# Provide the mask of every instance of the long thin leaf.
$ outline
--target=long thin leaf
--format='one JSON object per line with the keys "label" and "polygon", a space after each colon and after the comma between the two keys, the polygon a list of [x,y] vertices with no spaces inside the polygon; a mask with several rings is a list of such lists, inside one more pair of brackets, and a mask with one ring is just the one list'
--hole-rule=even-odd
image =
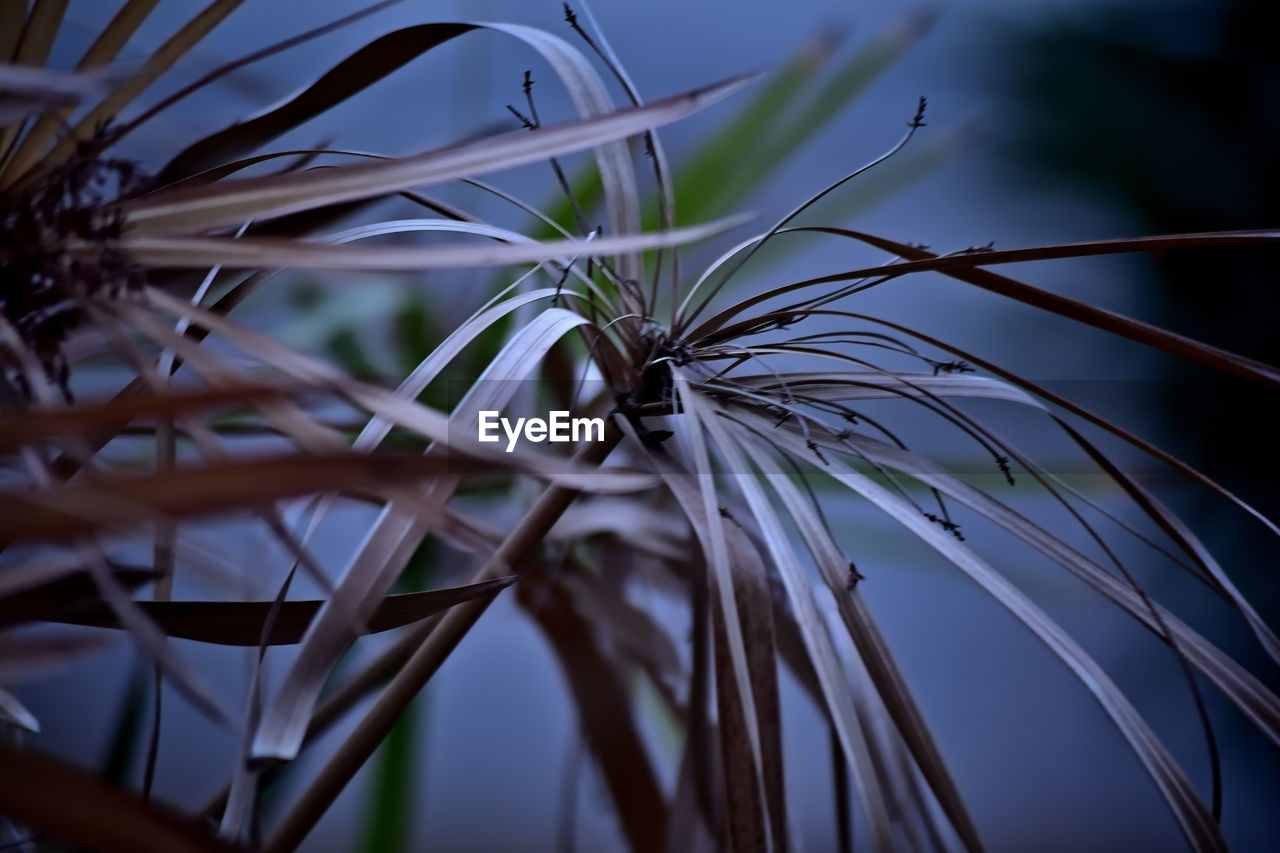
{"label": "long thin leaf", "polygon": [[601,644],[599,637],[566,586],[543,580],[518,598],[553,648],[577,709],[579,726],[597,762],[632,851],[659,850],[666,831],[666,813],[654,766],[637,729],[622,669]]}
{"label": "long thin leaf", "polygon": [[158,172],[155,183],[162,187],[248,154],[297,126],[341,103],[436,47],[475,28],[474,25],[453,23],[428,23],[400,29],[379,37],[342,60],[314,82],[281,104],[242,120],[189,146],[175,156]]}
{"label": "long thin leaf", "polygon": [[116,116],[240,5],[244,0],[213,0],[149,56],[140,72],[116,88],[106,97],[80,118],[76,125],[44,159],[49,163],[61,162],[72,152],[79,141],[91,136],[100,123]]}
{"label": "long thin leaf", "polygon": [[276,386],[246,384],[240,387],[224,387],[212,389],[178,390],[161,393],[145,393],[116,398],[100,403],[81,403],[63,408],[26,410],[7,413],[0,417],[0,451],[12,451],[26,444],[63,434],[90,435],[105,431],[117,433],[136,420],[169,417],[197,412],[208,409],[232,407],[283,398],[294,393],[289,389]]}
{"label": "long thin leaf", "polygon": [[[54,566],[51,572],[38,564],[7,568],[0,576],[0,629],[30,621],[53,618],[100,603],[100,598],[92,576],[76,562],[70,561],[63,567]],[[156,579],[156,573],[150,570],[113,566],[113,574],[124,587],[132,589]]]}
{"label": "long thin leaf", "polygon": [[[1227,847],[1217,823],[1189,781],[1148,725],[1096,662],[1074,640],[1027,597],[979,557],[923,517],[921,513],[897,495],[830,455],[823,461],[814,459],[822,469],[891,517],[956,565],[1040,639],[1073,673],[1100,704],[1133,749],[1161,793],[1193,850],[1225,851]],[[798,448],[804,448],[804,440],[797,437]]]}
{"label": "long thin leaf", "polygon": [[[264,853],[282,853],[297,847],[390,730],[396,720],[487,608],[490,598],[479,598],[451,609],[429,635],[412,637],[419,642],[400,670],[352,732],[280,822],[264,846]],[[477,582],[497,576],[499,567],[519,565],[542,540],[558,518],[580,493],[574,489],[554,484],[543,493],[477,573]],[[605,441],[583,444],[573,458],[582,465],[600,465],[622,437],[616,428],[606,430]],[[394,648],[391,659],[396,661],[399,650]]]}
{"label": "long thin leaf", "polygon": [[[1205,675],[1274,744],[1280,748],[1280,699],[1242,666],[1161,606],[1155,605],[1156,613],[1131,587],[1061,539],[984,492],[973,487],[926,459],[864,436],[855,435],[835,440],[815,432],[813,440],[824,452],[845,453],[855,447],[859,456],[875,463],[904,472],[975,510],[1061,565],[1145,625],[1163,641],[1168,641],[1161,626],[1171,632],[1188,661]],[[803,439],[788,430],[770,430],[771,438],[798,455],[809,452]],[[773,422],[749,414],[735,414],[768,430]]]}
{"label": "long thin leaf", "polygon": [[[146,296],[155,306],[180,317],[190,317],[193,324],[217,333],[246,351],[300,382],[328,387],[388,422],[456,451],[463,449],[470,456],[506,466],[521,468],[572,488],[603,492],[636,490],[652,485],[652,478],[642,474],[619,471],[602,472],[578,469],[570,463],[521,450],[508,454],[490,444],[478,443],[469,432],[451,429],[448,418],[411,400],[403,399],[391,391],[353,379],[326,362],[306,355],[256,331],[150,288]],[[122,303],[113,307],[164,345],[172,348],[188,359],[204,358],[206,354],[145,313]],[[219,361],[219,370],[231,376],[236,374]]]}
{"label": "long thin leaf", "polygon": [[[386,593],[434,522],[392,502],[385,507],[349,561],[335,592],[303,638],[303,646],[262,719],[253,747],[254,757],[292,759],[300,748],[323,683],[350,641],[349,614],[363,614]],[[549,309],[538,316],[516,334],[464,398],[450,418],[451,434],[474,428],[480,410],[501,410],[518,390],[521,379],[535,368],[552,344],[586,320],[563,309]],[[457,485],[459,479],[445,476],[428,493],[430,500],[443,505]],[[423,459],[438,458],[431,451]],[[449,447],[448,436],[440,444]],[[505,381],[486,381],[499,376]]]}
{"label": "long thin leaf", "polygon": [[99,652],[113,643],[115,638],[95,635],[91,632],[59,633],[22,633],[8,636],[0,640],[0,683],[14,684],[61,669],[88,656]]}
{"label": "long thin leaf", "polygon": [[732,437],[709,405],[699,415],[730,470],[738,474],[734,481],[750,506],[773,561],[786,589],[810,658],[814,665],[829,710],[850,766],[854,768],[860,796],[871,825],[871,834],[877,850],[890,851],[895,847],[883,790],[857,716],[853,698],[825,623],[816,607],[811,590],[778,516],[742,455],[741,437]]}
{"label": "long thin leaf", "polygon": [[38,719],[14,696],[8,691],[0,689],[0,720],[33,733],[39,733],[40,727]]}
{"label": "long thin leaf", "polygon": [[13,58],[14,51],[23,28],[23,23],[26,16],[26,0],[21,0],[17,2],[0,3],[0,61],[7,62]]}
{"label": "long thin leaf", "polygon": [[0,776],[0,813],[52,838],[68,842],[79,848],[108,853],[233,853],[237,849],[219,842],[197,824],[172,815],[160,806],[144,803],[133,795],[110,787],[84,771],[49,756],[0,744],[0,764],[5,770]]}
{"label": "long thin leaf", "polygon": [[767,455],[744,444],[745,449],[783,501],[807,544],[884,705],[967,850],[974,851],[983,849],[976,829],[928,727],[902,675],[861,594],[856,587],[850,588],[849,564],[798,489],[775,462]]}
{"label": "long thin leaf", "polygon": [[[706,445],[696,420],[686,425],[682,420],[675,423],[677,429],[698,431],[682,439],[700,472],[696,479],[663,451],[649,447],[639,440],[630,424],[623,422],[623,429],[642,448],[685,513],[699,539],[709,569],[707,585],[716,602],[714,607],[717,694],[722,716],[721,726],[730,725],[730,732],[721,732],[722,756],[728,798],[726,818],[732,835],[741,843],[776,843],[784,837],[785,805],[778,802],[781,770],[777,764],[778,728],[762,729],[760,719],[773,714],[770,697],[756,697],[757,690],[770,691],[770,684],[759,676],[761,649],[751,648],[763,639],[748,635],[746,621],[763,621],[758,611],[758,581],[737,578],[737,574],[762,570],[740,530],[725,524],[715,492]],[[675,375],[681,401],[689,401],[687,380]],[[739,593],[745,610],[739,612]]]}
{"label": "long thin leaf", "polygon": [[[168,636],[208,643],[239,646],[286,645],[299,643],[324,601],[283,601],[277,609],[272,601],[246,602],[218,601],[140,601],[137,606]],[[456,588],[392,595],[385,598],[366,620],[367,633],[373,634],[402,627],[474,597],[499,591],[514,582],[515,577],[505,577]],[[48,617],[49,621],[86,626],[113,628],[122,627],[113,613],[104,606]]]}
{"label": "long thin leaf", "polygon": [[986,265],[1143,251],[1161,251],[1178,248],[1280,243],[1280,232],[1269,230],[1204,233],[1093,242],[1019,250],[939,256],[920,248],[845,229],[817,228],[807,229],[842,235],[863,241],[907,259],[900,263],[870,267],[785,285],[747,299],[709,319],[688,335],[691,340],[714,340],[721,327],[751,306],[790,292],[827,283],[934,270],[1004,296],[1274,388],[1280,388],[1280,369],[1219,349],[1145,323],[980,269]]}
{"label": "long thin leaf", "polygon": [[723,82],[657,101],[643,107],[620,110],[603,116],[564,123],[530,132],[520,131],[389,161],[350,165],[309,172],[221,182],[212,186],[161,191],[124,205],[125,218],[137,233],[198,231],[275,217],[323,205],[354,200],[496,171],[592,147],[641,132],[695,113],[742,88],[751,78],[735,77]]}
{"label": "long thin leaf", "polygon": [[0,125],[6,125],[20,120],[34,112],[51,111],[61,106],[70,105],[96,93],[123,76],[121,71],[68,72],[14,65],[0,64]]}
{"label": "long thin leaf", "polygon": [[[99,76],[93,72],[113,61],[142,23],[158,4],[160,0],[128,0],[100,33],[78,63],[75,69],[84,76]],[[64,106],[44,114],[24,136],[17,150],[4,167],[4,174],[21,175],[28,169],[62,126],[70,112],[69,106]]]}
{"label": "long thin leaf", "polygon": [[222,463],[215,467],[181,468],[165,473],[108,479],[17,493],[0,491],[0,543],[63,539],[143,523],[161,517],[179,517],[239,511],[247,506],[260,506],[283,498],[328,491],[377,490],[459,470],[459,460],[399,455],[376,456],[347,454],[330,456],[294,456]]}
{"label": "long thin leaf", "polygon": [[[170,268],[206,268],[215,265],[230,269],[263,269],[286,268],[328,270],[415,270],[480,267],[640,251],[701,240],[743,223],[744,217],[732,217],[697,226],[648,234],[628,234],[594,239],[499,245],[420,247],[390,247],[338,246],[279,238],[259,237],[229,238],[159,235],[126,236],[120,243],[136,261],[152,266]],[[99,250],[90,244],[69,242],[65,249],[74,256],[91,256]]]}
{"label": "long thin leaf", "polygon": [[46,61],[59,30],[70,0],[37,0],[28,15],[20,35],[14,58],[16,64],[35,66],[42,66]]}
{"label": "long thin leaf", "polygon": [[[1069,568],[1079,576],[1089,578],[1111,575],[1048,532],[993,498],[963,482],[930,461],[865,436],[851,435],[845,441],[868,458],[907,473],[967,504]],[[1189,528],[1066,422],[1054,416],[1054,422],[1104,469],[1194,562],[1222,596],[1242,615],[1269,656],[1280,663],[1280,639],[1233,583],[1220,565]],[[1017,402],[1049,413],[1044,404],[1017,389],[992,380],[974,382],[981,377],[935,377],[927,385],[939,392],[946,394],[948,385],[966,395]],[[877,394],[875,386],[887,386],[898,380],[917,384],[913,374],[867,381],[870,376],[859,373],[843,389],[834,382],[830,385],[807,383],[823,374],[799,374],[797,385],[809,393],[829,399],[860,399]],[[839,448],[839,444],[820,438],[822,444]],[[837,374],[824,374],[832,381]],[[1090,581],[1097,588],[1100,581]]]}

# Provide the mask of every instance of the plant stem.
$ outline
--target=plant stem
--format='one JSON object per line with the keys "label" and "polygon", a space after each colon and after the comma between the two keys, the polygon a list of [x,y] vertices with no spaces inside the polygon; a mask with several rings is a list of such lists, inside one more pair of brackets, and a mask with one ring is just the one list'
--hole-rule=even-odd
{"label": "plant stem", "polygon": [[[451,608],[423,644],[419,646],[388,686],[285,816],[265,844],[262,853],[280,853],[296,849],[355,774],[387,736],[397,719],[488,607],[491,597],[482,597]],[[476,575],[475,581],[490,579],[509,569],[515,569],[538,546],[550,529],[578,495],[578,490],[553,485],[547,489]],[[600,464],[623,437],[611,420],[603,441],[585,444],[574,457],[578,463]]]}

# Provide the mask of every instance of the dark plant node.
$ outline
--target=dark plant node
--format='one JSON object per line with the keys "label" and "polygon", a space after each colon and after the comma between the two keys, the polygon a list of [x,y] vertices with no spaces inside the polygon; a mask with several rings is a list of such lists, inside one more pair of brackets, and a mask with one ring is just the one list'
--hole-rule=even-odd
{"label": "dark plant node", "polygon": [[908,127],[914,129],[926,126],[924,119],[927,103],[926,97],[921,95],[918,102],[917,110],[912,120],[908,123]]}
{"label": "dark plant node", "polygon": [[848,572],[846,586],[847,592],[853,592],[859,582],[865,579],[864,575],[860,573],[853,562],[848,563]]}
{"label": "dark plant node", "polygon": [[523,127],[530,130],[537,129],[537,125],[528,117],[522,113],[512,105],[509,104],[505,107],[521,122]]}
{"label": "dark plant node", "polygon": [[816,442],[809,438],[806,442],[807,448],[814,453],[815,456],[821,461],[823,465],[827,465],[828,463]]}
{"label": "dark plant node", "polygon": [[[0,310],[19,335],[20,343],[32,352],[48,378],[70,402],[69,369],[62,348],[67,336],[84,320],[76,301],[87,298],[114,297],[142,286],[143,272],[119,245],[125,222],[121,210],[111,203],[136,191],[146,182],[134,161],[104,156],[109,132],[104,124],[91,138],[81,141],[68,159],[42,172],[21,188],[0,193]],[[26,399],[33,393],[19,363],[10,355],[0,354],[0,369]],[[59,248],[72,240],[89,248],[85,255],[74,257]]]}
{"label": "dark plant node", "polygon": [[938,525],[951,534],[959,541],[965,541],[965,538],[960,531],[960,525],[946,518],[943,518],[933,513],[925,512],[923,514],[925,518]]}
{"label": "dark plant node", "polygon": [[958,373],[972,373],[976,371],[967,362],[960,360],[941,362],[929,360],[935,376],[941,373],[949,374]]}

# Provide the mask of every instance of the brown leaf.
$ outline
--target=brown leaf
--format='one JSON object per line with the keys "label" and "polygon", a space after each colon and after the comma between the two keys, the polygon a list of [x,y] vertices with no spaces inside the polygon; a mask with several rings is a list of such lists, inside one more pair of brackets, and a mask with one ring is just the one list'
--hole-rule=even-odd
{"label": "brown leaf", "polygon": [[112,788],[80,769],[48,756],[0,744],[0,812],[39,833],[99,853],[233,853],[236,849],[218,840],[198,825],[146,804],[131,794]]}
{"label": "brown leaf", "polygon": [[370,455],[339,453],[313,456],[294,455],[223,463],[217,466],[185,468],[139,476],[108,478],[45,489],[0,493],[0,544],[83,536],[108,528],[139,524],[160,517],[181,517],[223,513],[260,506],[280,499],[321,492],[375,490],[443,474],[490,467],[453,458],[392,454]]}
{"label": "brown leaf", "polygon": [[[257,646],[263,643],[263,631],[274,601],[238,602],[208,601],[142,601],[137,605],[168,636],[222,645]],[[368,633],[377,633],[401,627],[475,597],[498,591],[514,582],[515,577],[511,576],[459,587],[387,596],[367,621]],[[286,645],[300,642],[315,614],[324,602],[317,600],[281,602],[265,645]],[[97,606],[50,618],[50,622],[111,628],[122,627],[107,606]]]}
{"label": "brown leaf", "polygon": [[187,391],[174,391],[161,394],[145,393],[122,395],[101,403],[86,403],[62,408],[6,413],[0,420],[0,451],[10,451],[26,443],[62,433],[97,435],[99,431],[117,432],[135,420],[143,418],[169,417],[207,409],[232,407],[287,396],[289,392],[279,387],[256,385],[246,385]]}

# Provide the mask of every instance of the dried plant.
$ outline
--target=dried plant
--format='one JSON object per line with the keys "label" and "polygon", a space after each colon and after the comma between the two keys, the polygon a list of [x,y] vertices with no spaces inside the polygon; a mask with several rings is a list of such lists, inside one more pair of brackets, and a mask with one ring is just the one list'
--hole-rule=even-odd
{"label": "dried plant", "polygon": [[[240,741],[222,794],[180,816],[149,802],[161,713],[156,705],[142,791],[130,792],[23,745],[16,733],[39,725],[13,692],[0,692],[10,734],[0,778],[0,811],[21,831],[99,850],[291,850],[307,835],[497,595],[512,594],[555,651],[626,842],[634,849],[790,849],[777,666],[787,667],[832,727],[837,791],[850,781],[874,847],[982,847],[979,833],[862,593],[875,575],[852,562],[831,522],[841,490],[869,503],[944,557],[1013,615],[1081,680],[1134,751],[1194,850],[1224,849],[1217,760],[1208,804],[1101,665],[1000,571],[998,542],[963,534],[954,505],[1047,557],[1155,634],[1181,665],[1214,750],[1200,679],[1233,703],[1273,745],[1280,744],[1280,699],[1248,670],[1147,594],[1107,542],[1128,535],[1193,575],[1235,611],[1277,662],[1280,641],[1188,528],[1098,447],[1093,432],[1114,435],[1253,513],[1228,491],[1119,426],[988,360],[894,320],[858,312],[858,293],[930,271],[1270,387],[1280,386],[1278,370],[991,271],[1008,263],[1278,241],[1276,231],[1180,235],[1001,251],[990,245],[946,254],[843,228],[802,224],[808,207],[897,154],[926,123],[922,98],[899,143],[691,276],[672,248],[741,224],[739,218],[677,228],[677,215],[705,221],[734,207],[923,28],[916,17],[821,81],[834,45],[820,40],[771,78],[701,151],[674,169],[655,130],[744,88],[745,77],[646,103],[585,11],[564,10],[581,45],[520,25],[424,24],[392,31],[340,62],[290,101],[193,143],[149,176],[127,158],[130,132],[231,71],[394,4],[387,1],[221,68],[127,121],[124,109],[239,4],[214,1],[130,74],[109,65],[156,3],[129,0],[72,72],[42,71],[66,3],[6,4],[1,73],[0,206],[5,223],[0,272],[0,440],[6,483],[1,496],[0,669],[7,683],[98,651],[109,632],[37,629],[38,622],[126,629],[156,673]],[[483,26],[525,43],[553,67],[582,117],[559,125],[541,121],[529,74],[513,131],[401,158],[324,148],[266,152],[272,140],[440,45]],[[257,332],[232,312],[283,270],[423,271],[528,266],[427,348],[393,390]],[[973,398],[1029,407],[1062,432],[1151,522],[1141,530],[1056,477],[964,407]],[[981,448],[999,479],[1052,497],[1095,547],[1071,545],[1077,530],[1051,530],[906,443],[876,408],[938,423]],[[263,600],[173,601],[174,576],[198,571],[224,585],[243,571],[197,538],[207,516],[249,517],[287,558]],[[527,414],[550,406],[608,420],[603,440],[582,442],[571,455],[497,449],[476,439],[480,412]],[[776,283],[751,297],[733,293],[742,270],[803,232],[878,253],[876,259],[821,278]],[[278,819],[262,823],[258,792],[367,695],[377,696]],[[257,648],[245,708],[232,709],[168,637]],[[655,757],[639,733],[632,674],[647,684],[684,740],[674,794],[661,790]],[[422,193],[458,181],[534,214],[542,230],[522,235]],[[513,166],[549,161],[563,196],[546,213],[476,179]],[[312,539],[336,508],[371,505],[377,511],[335,576]],[[73,401],[76,337],[93,340],[128,379]],[[433,566],[444,590],[405,585],[441,542],[475,559],[470,578]],[[644,588],[673,592],[691,631],[687,649],[635,595]],[[395,641],[339,678],[337,664],[360,635],[399,629]],[[434,231],[488,239],[452,245],[362,244],[371,238]],[[281,644],[300,644],[275,691],[262,687],[261,664]],[[431,218],[372,220],[372,200],[406,198]],[[834,835],[847,850],[852,803],[841,795]],[[559,157],[592,150],[591,173],[571,176]],[[289,597],[300,576],[324,595],[312,601]],[[618,109],[591,55],[630,101]],[[468,375],[460,400],[440,390]],[[249,178],[236,173],[265,164],[280,170]],[[181,270],[205,273],[193,293]]]}

